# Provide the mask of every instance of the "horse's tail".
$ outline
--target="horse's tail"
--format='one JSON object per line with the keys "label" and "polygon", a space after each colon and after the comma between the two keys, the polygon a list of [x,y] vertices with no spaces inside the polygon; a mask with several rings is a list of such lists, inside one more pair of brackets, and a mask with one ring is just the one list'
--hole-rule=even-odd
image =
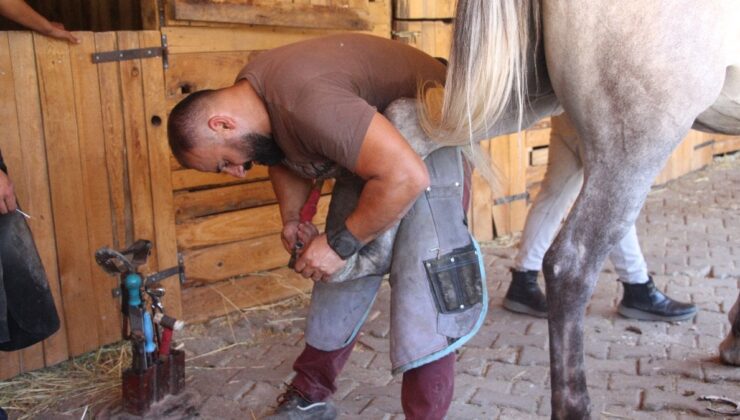
{"label": "horse's tail", "polygon": [[526,90],[527,53],[532,19],[538,25],[538,0],[502,0],[458,0],[453,40],[443,99],[440,89],[427,89],[422,93],[424,98],[424,111],[422,117],[425,127],[439,143],[457,144],[479,138],[488,131],[487,122],[497,120],[512,100],[519,106],[521,118]]}

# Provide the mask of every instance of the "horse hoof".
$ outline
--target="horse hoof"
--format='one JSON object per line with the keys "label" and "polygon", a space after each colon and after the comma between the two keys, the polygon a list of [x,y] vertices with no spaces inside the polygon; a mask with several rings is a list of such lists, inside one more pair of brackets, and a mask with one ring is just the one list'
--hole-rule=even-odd
{"label": "horse hoof", "polygon": [[731,332],[720,345],[719,348],[721,361],[726,364],[736,366],[740,366],[740,337],[735,337]]}

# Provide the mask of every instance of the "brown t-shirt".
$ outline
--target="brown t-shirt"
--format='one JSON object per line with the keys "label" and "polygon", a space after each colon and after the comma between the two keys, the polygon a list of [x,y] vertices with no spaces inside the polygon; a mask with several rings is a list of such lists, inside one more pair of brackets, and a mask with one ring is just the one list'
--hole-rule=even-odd
{"label": "brown t-shirt", "polygon": [[420,83],[432,80],[442,82],[445,76],[445,68],[441,63],[423,52],[399,42],[364,34],[341,34],[304,41],[271,50],[259,55],[240,72],[236,81],[246,78],[265,102],[270,119],[273,138],[285,154],[284,164],[301,176],[308,178],[323,178],[335,176],[341,167],[353,171],[363,141],[372,118],[376,112],[382,112],[393,100],[404,97],[415,97]]}

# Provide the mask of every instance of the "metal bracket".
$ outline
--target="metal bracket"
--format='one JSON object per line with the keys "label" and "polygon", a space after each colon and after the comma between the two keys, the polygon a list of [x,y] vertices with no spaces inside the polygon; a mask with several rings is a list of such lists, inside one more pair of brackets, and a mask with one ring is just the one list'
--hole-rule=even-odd
{"label": "metal bracket", "polygon": [[92,54],[92,62],[95,63],[118,62],[137,59],[144,59],[149,58],[162,57],[162,60],[164,69],[168,69],[169,65],[168,60],[168,51],[167,38],[165,34],[161,34],[161,47],[153,47],[133,49],[123,50],[118,50],[103,52],[97,52]]}
{"label": "metal bracket", "polygon": [[[182,253],[177,252],[178,260],[178,265],[155,273],[145,277],[143,280],[143,285],[147,287],[159,282],[173,275],[178,275],[180,284],[185,284],[186,280],[184,264],[184,258]],[[115,298],[122,296],[122,291],[120,286],[112,289],[112,296]],[[122,273],[118,275],[124,275]]]}
{"label": "metal bracket", "polygon": [[163,47],[151,47],[149,48],[144,48],[124,50],[118,50],[105,52],[101,52],[92,54],[93,63],[116,62],[146,58],[151,58],[163,56]]}
{"label": "metal bracket", "polygon": [[528,192],[524,192],[519,194],[511,195],[495,199],[493,202],[494,205],[500,205],[509,203],[514,201],[523,200],[528,200],[529,198],[529,194]]}
{"label": "metal bracket", "polygon": [[162,53],[162,57],[163,67],[166,71],[169,67],[168,52],[168,47],[167,36],[164,34],[162,34],[161,37]]}
{"label": "metal bracket", "polygon": [[148,287],[151,285],[167,278],[174,275],[178,275],[180,283],[184,285],[186,278],[185,280],[184,260],[181,253],[178,253],[178,265],[165,270],[160,271],[154,274],[147,276],[144,281],[144,285]]}
{"label": "metal bracket", "polygon": [[157,283],[167,278],[176,274],[181,274],[181,270],[180,266],[175,266],[168,269],[157,272],[156,273],[146,277],[144,282],[145,286],[149,286],[155,283]]}

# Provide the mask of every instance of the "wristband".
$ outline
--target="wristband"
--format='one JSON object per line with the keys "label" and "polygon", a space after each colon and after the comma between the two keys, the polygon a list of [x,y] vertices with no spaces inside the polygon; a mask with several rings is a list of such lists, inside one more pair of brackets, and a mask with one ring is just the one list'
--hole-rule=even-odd
{"label": "wristband", "polygon": [[345,224],[339,230],[327,233],[328,246],[341,257],[344,261],[359,251],[364,246],[347,228]]}

